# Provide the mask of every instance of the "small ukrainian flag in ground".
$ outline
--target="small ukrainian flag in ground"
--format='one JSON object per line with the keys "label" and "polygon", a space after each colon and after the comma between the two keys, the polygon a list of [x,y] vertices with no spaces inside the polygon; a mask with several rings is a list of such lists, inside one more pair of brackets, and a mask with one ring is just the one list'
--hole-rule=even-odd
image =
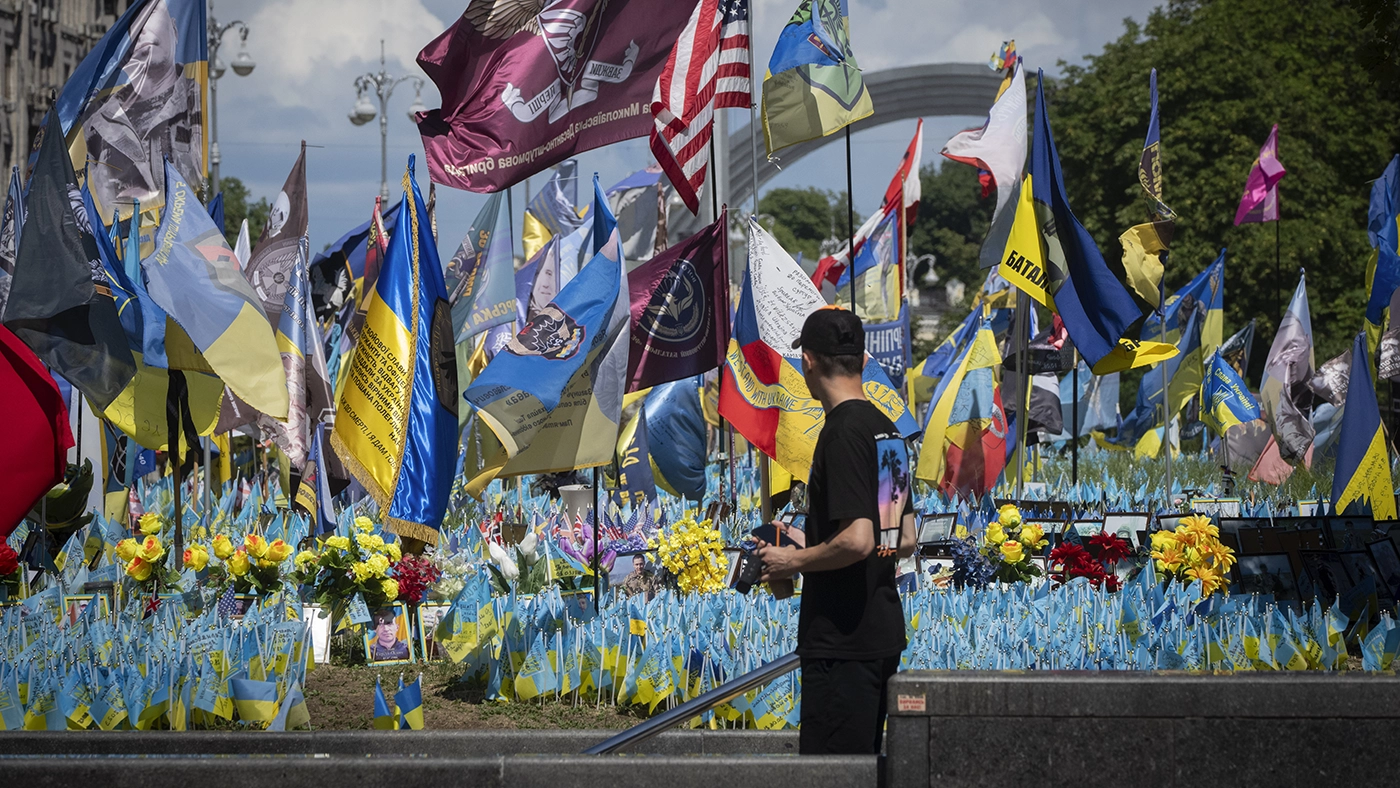
{"label": "small ukrainian flag in ground", "polygon": [[376,676],[373,717],[373,728],[377,730],[396,730],[399,715],[397,706],[391,710],[384,695],[379,678]]}
{"label": "small ukrainian flag in ground", "polygon": [[419,730],[424,729],[424,715],[422,705],[421,673],[416,681],[411,684],[398,690],[395,695],[395,702],[401,716],[400,729],[406,729]]}
{"label": "small ukrainian flag in ground", "polygon": [[278,709],[276,684],[272,682],[247,679],[231,679],[229,682],[235,708],[240,719],[246,723],[269,723],[276,717]]}

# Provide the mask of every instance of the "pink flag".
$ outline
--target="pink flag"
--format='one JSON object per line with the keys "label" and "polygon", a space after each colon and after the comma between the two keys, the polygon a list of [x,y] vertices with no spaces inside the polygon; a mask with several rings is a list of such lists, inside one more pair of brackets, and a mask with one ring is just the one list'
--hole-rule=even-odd
{"label": "pink flag", "polygon": [[1275,123],[1251,170],[1234,221],[1235,225],[1279,220],[1277,184],[1287,172],[1278,160],[1277,147],[1278,125]]}
{"label": "pink flag", "polygon": [[[1274,438],[1270,437],[1266,446],[1248,475],[1248,480],[1258,482],[1262,481],[1275,486],[1282,484],[1290,477],[1294,467],[1282,459],[1278,445]],[[1303,464],[1310,470],[1313,456],[1313,448],[1310,444],[1305,454]]]}

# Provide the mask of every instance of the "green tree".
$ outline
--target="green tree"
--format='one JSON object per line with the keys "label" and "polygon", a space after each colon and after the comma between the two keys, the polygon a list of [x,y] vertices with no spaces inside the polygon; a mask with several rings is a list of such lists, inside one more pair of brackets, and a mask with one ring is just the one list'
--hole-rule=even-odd
{"label": "green tree", "polygon": [[[775,188],[767,192],[758,202],[758,214],[773,217],[772,233],[781,246],[795,257],[800,251],[809,265],[819,259],[822,242],[832,237],[845,238],[848,232],[847,211],[845,192],[833,192],[809,187],[804,189]],[[856,223],[861,221],[860,215],[856,213]],[[763,225],[769,226],[766,218]]]}
{"label": "green tree", "polygon": [[[243,219],[248,219],[250,242],[256,244],[270,212],[270,204],[265,197],[259,198],[257,202],[249,204],[250,192],[238,177],[221,177],[220,182],[224,200],[225,226],[224,231],[225,237],[231,248],[235,247]],[[249,261],[239,261],[244,264]]]}
{"label": "green tree", "polygon": [[957,162],[940,161],[923,167],[920,172],[922,195],[917,219],[910,229],[908,240],[909,255],[914,256],[930,254],[936,255],[935,271],[943,282],[956,278],[963,282],[970,293],[980,286],[986,275],[980,271],[978,256],[981,244],[989,229],[996,196],[981,197],[981,187],[975,168]]}
{"label": "green tree", "polygon": [[[1067,189],[1077,217],[1094,236],[1106,257],[1123,253],[1117,235],[1147,218],[1147,206],[1135,172],[1148,119],[1148,72],[1158,68],[1165,200],[1180,215],[1165,275],[1168,289],[1178,288],[1226,248],[1226,333],[1257,317],[1261,336],[1250,372],[1256,381],[1271,338],[1301,268],[1306,268],[1318,363],[1344,351],[1360,327],[1365,295],[1364,269],[1369,250],[1364,229],[1370,184],[1392,155],[1400,110],[1362,67],[1361,17],[1343,0],[1174,0],[1150,14],[1144,27],[1127,21],[1125,34],[1083,65],[1064,65],[1064,78],[1046,90]],[[1232,225],[1246,177],[1272,124],[1280,126],[1279,157],[1289,172],[1280,184],[1282,225]],[[1280,265],[1275,267],[1275,230],[1280,231]]]}

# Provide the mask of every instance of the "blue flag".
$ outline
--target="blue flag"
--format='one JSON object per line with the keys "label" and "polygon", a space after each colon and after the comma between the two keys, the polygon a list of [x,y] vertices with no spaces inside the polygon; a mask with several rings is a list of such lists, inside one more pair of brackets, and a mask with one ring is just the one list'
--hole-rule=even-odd
{"label": "blue flag", "polygon": [[1201,420],[1217,434],[1223,436],[1228,429],[1236,425],[1260,418],[1262,412],[1257,401],[1249,391],[1248,386],[1235,368],[1223,359],[1217,351],[1211,358],[1206,371],[1202,392]]}
{"label": "blue flag", "polygon": [[706,492],[707,430],[700,400],[701,378],[697,377],[655,386],[643,405],[647,420],[648,440],[665,447],[664,451],[652,455],[656,483],[672,494],[700,501]]}
{"label": "blue flag", "polygon": [[1366,346],[1366,338],[1364,333],[1357,336],[1353,344],[1351,369],[1337,453],[1337,460],[1332,489],[1333,509],[1339,513],[1371,514],[1376,520],[1393,520],[1396,516],[1396,503],[1391,478],[1388,448],[1381,422],[1370,367],[1370,355]]}

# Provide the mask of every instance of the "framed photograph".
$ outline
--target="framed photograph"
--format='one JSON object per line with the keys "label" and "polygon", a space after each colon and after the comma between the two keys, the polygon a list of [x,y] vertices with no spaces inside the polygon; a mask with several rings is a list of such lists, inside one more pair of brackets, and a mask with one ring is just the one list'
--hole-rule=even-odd
{"label": "framed photograph", "polygon": [[1173,531],[1179,526],[1181,520],[1188,515],[1176,514],[1169,514],[1167,515],[1159,515],[1157,518],[1158,529]]}
{"label": "framed photograph", "polygon": [[1344,517],[1329,517],[1325,519],[1325,527],[1332,548],[1338,551],[1364,551],[1366,544],[1373,539],[1373,524],[1370,517]]}
{"label": "framed photograph", "polygon": [[1280,601],[1299,601],[1300,591],[1297,578],[1293,572],[1287,555],[1282,553],[1241,556],[1238,561],[1239,581],[1240,592],[1244,594],[1267,594]]}
{"label": "framed photograph", "polygon": [[924,545],[946,541],[952,538],[957,513],[947,513],[945,514],[919,514],[917,544]]}
{"label": "framed photograph", "polygon": [[1150,515],[1146,513],[1104,513],[1103,532],[1122,538],[1135,548],[1141,546],[1140,532],[1146,531]]}
{"label": "framed photograph", "polygon": [[1310,517],[1314,516],[1318,513],[1319,503],[1317,500],[1299,500],[1297,504],[1299,515],[1303,517]]}
{"label": "framed photograph", "polygon": [[1357,550],[1355,551],[1345,551],[1338,554],[1343,565],[1347,570],[1354,584],[1361,584],[1367,579],[1371,580],[1376,589],[1378,602],[1382,607],[1394,608],[1396,599],[1367,550]]}
{"label": "framed photograph", "polygon": [[234,598],[234,607],[233,612],[229,615],[231,619],[238,620],[243,618],[253,606],[257,604],[257,596],[246,594],[237,594]]}
{"label": "framed photograph", "polygon": [[435,632],[439,623],[447,614],[450,609],[451,604],[425,604],[418,607],[419,639],[419,648],[423,661],[434,661],[448,658],[446,650],[435,641]]}
{"label": "framed photograph", "polygon": [[363,637],[366,660],[373,665],[409,663],[413,661],[414,655],[412,632],[409,624],[406,606],[401,603],[396,603],[391,606],[371,612],[371,620]]}
{"label": "framed photograph", "polygon": [[329,664],[330,658],[331,621],[328,613],[322,616],[322,608],[318,605],[304,605],[302,609],[302,620],[309,623],[311,634],[311,644],[313,655],[313,659],[316,664]]}
{"label": "framed photograph", "polygon": [[1306,592],[1303,599],[1314,598],[1322,604],[1330,605],[1335,598],[1351,589],[1353,582],[1338,553],[1327,551],[1300,551],[1300,558],[1303,565],[1307,584],[1302,590]]}
{"label": "framed photograph", "polygon": [[1379,573],[1381,584],[1390,591],[1392,597],[1400,601],[1400,553],[1390,539],[1384,539],[1368,544],[1367,550]]}
{"label": "framed photograph", "polygon": [[1093,536],[1097,536],[1103,533],[1103,523],[1102,519],[1078,519],[1070,524],[1070,528],[1079,535],[1079,539],[1089,542],[1089,537]]}
{"label": "framed photograph", "polygon": [[110,614],[110,602],[106,594],[81,594],[79,595],[68,595],[63,597],[63,608],[62,623],[66,626],[75,624],[86,611],[90,604],[97,604],[99,615],[105,617]]}

